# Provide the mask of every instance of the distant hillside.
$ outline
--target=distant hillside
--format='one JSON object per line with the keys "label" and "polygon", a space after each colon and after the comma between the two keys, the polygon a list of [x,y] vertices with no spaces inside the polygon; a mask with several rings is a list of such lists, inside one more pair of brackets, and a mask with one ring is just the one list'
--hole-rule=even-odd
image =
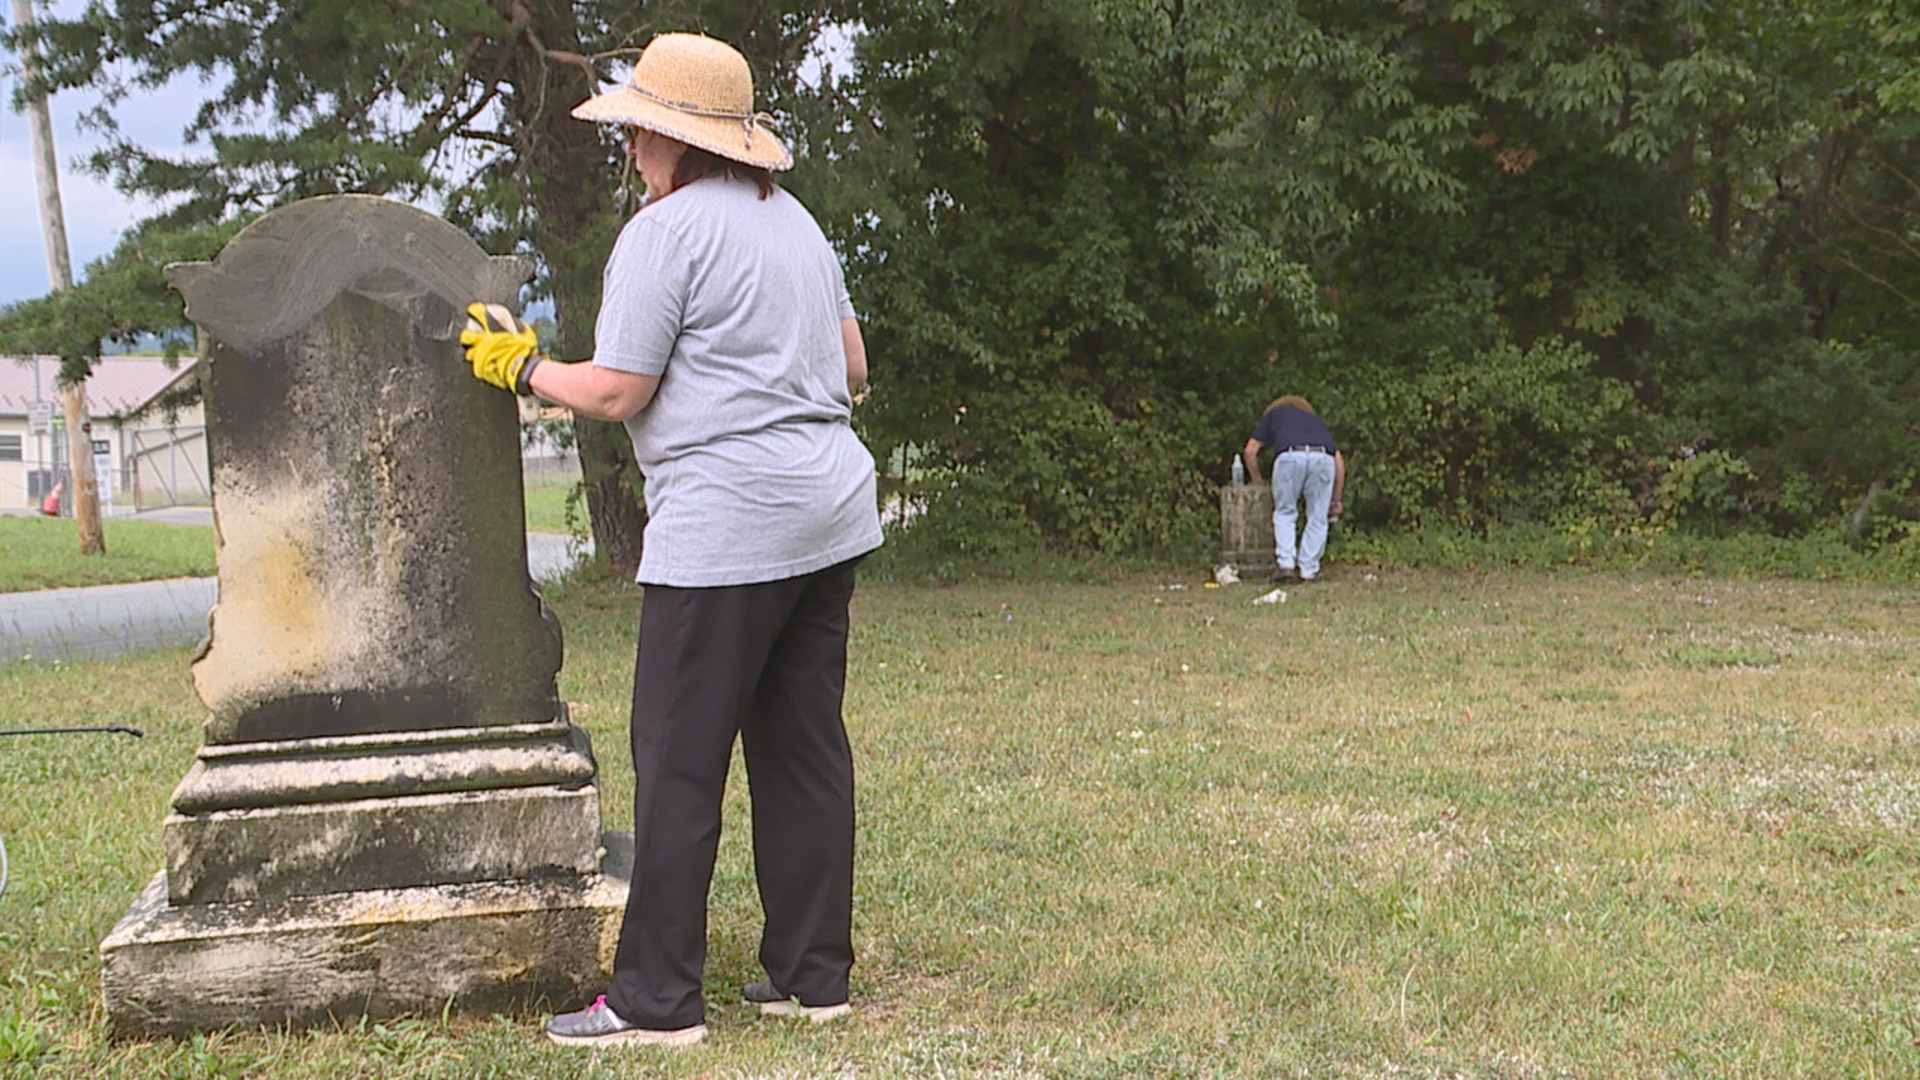
{"label": "distant hillside", "polygon": [[161,335],[144,334],[127,343],[108,341],[102,343],[101,356],[160,355],[166,351],[169,339],[177,342],[179,351],[192,353],[194,346],[192,331],[187,327]]}

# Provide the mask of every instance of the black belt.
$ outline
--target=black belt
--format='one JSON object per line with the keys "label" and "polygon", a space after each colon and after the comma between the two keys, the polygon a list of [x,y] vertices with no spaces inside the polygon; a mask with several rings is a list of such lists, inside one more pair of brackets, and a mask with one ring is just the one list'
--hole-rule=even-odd
{"label": "black belt", "polygon": [[1279,453],[1298,452],[1312,452],[1331,455],[1335,452],[1328,447],[1317,445],[1296,445],[1279,449]]}

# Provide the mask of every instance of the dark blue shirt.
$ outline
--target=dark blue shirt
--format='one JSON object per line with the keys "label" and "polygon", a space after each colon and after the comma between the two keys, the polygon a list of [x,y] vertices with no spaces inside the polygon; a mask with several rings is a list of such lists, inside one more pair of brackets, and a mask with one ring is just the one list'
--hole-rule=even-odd
{"label": "dark blue shirt", "polygon": [[1338,448],[1326,424],[1315,414],[1290,406],[1276,406],[1263,415],[1251,437],[1275,453],[1283,452],[1292,447],[1309,446],[1322,448],[1329,454],[1334,453]]}

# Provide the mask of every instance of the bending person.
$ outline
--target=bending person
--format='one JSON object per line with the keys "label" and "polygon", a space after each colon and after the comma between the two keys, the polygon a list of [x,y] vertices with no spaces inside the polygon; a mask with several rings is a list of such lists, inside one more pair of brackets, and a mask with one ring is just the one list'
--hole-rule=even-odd
{"label": "bending person", "polygon": [[[1250,483],[1261,483],[1258,455],[1263,446],[1274,450],[1272,481],[1276,567],[1272,575],[1275,581],[1299,580],[1305,582],[1318,579],[1330,520],[1339,517],[1345,481],[1345,461],[1329,429],[1304,398],[1288,394],[1271,402],[1241,452]],[[1306,508],[1304,529],[1299,526],[1301,504]]]}

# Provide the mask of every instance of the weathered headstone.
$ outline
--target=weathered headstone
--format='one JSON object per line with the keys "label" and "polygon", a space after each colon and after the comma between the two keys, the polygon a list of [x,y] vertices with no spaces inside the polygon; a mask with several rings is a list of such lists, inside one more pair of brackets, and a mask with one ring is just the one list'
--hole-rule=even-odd
{"label": "weathered headstone", "polygon": [[1274,499],[1268,484],[1230,484],[1220,487],[1221,523],[1221,549],[1219,563],[1233,566],[1243,578],[1271,573],[1275,565]]}
{"label": "weathered headstone", "polygon": [[445,221],[405,205],[370,196],[327,196],[268,213],[233,239],[215,261],[167,268],[200,332],[217,539],[218,600],[191,675],[208,713],[202,746],[163,825],[166,866],[102,945],[108,1014],[116,1034],[177,1032],[238,1024],[288,1024],[455,1009],[489,1010],[579,998],[604,980],[626,890],[624,869],[604,865],[594,758],[555,691],[562,638],[528,577],[514,399],[471,378],[456,338],[468,301],[513,303],[530,270],[523,259],[490,257]]}

